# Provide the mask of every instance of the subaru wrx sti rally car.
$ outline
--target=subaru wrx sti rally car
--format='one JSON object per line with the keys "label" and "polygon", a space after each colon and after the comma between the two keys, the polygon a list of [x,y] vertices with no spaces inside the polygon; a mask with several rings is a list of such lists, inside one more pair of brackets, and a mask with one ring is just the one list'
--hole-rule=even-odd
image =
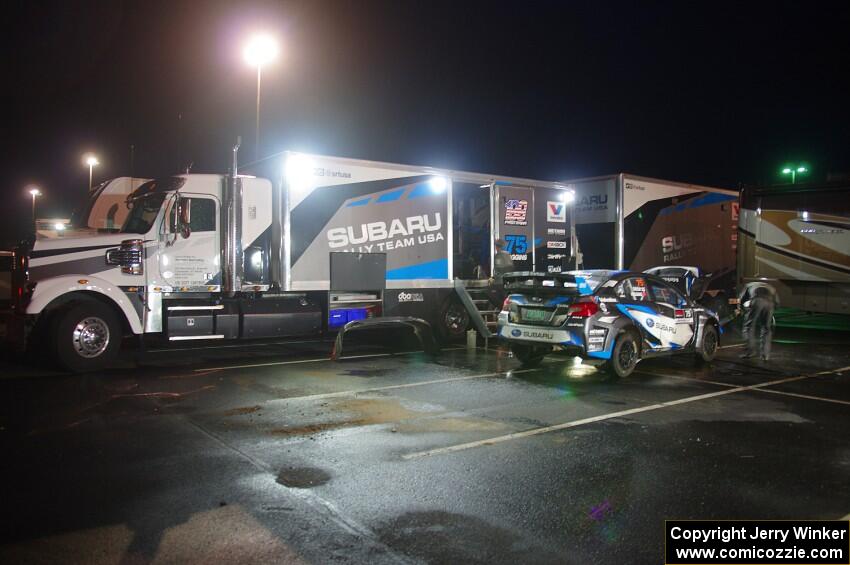
{"label": "subaru wrx sti rally car", "polygon": [[510,343],[513,354],[526,366],[537,365],[555,347],[584,358],[605,360],[604,367],[614,376],[623,377],[629,375],[641,359],[677,353],[691,353],[704,362],[712,361],[717,351],[721,327],[716,314],[694,302],[664,280],[644,273],[617,271],[594,270],[557,273],[515,272],[504,276],[506,297],[498,321],[498,335]]}

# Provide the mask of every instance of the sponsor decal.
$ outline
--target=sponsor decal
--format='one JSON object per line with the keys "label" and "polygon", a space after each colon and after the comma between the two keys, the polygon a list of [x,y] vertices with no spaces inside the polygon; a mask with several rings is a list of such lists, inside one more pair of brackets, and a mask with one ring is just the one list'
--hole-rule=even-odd
{"label": "sponsor decal", "polygon": [[604,336],[607,330],[598,328],[594,328],[596,329],[590,329],[588,333],[591,336],[597,336],[601,335]]}
{"label": "sponsor decal", "polygon": [[521,335],[526,338],[535,339],[540,339],[551,340],[555,338],[553,333],[544,331],[524,330]]}
{"label": "sponsor decal", "polygon": [[653,328],[655,325],[654,319],[648,318],[645,323],[648,328]]}
{"label": "sponsor decal", "polygon": [[547,201],[547,221],[554,223],[566,223],[566,205],[562,202]]}
{"label": "sponsor decal", "polygon": [[694,247],[695,243],[693,235],[687,232],[686,234],[665,236],[661,239],[662,251],[664,258],[664,262],[667,262],[685,257],[686,251]]}
{"label": "sponsor decal", "polygon": [[615,297],[600,297],[599,296],[598,301],[602,303],[614,303],[618,302],[619,299]]}
{"label": "sponsor decal", "polygon": [[413,292],[400,292],[398,295],[398,302],[424,302],[424,297],[423,293]]}
{"label": "sponsor decal", "polygon": [[547,228],[547,235],[561,236],[565,236],[566,234],[566,229],[564,228]]}
{"label": "sponsor decal", "polygon": [[576,212],[584,212],[600,210],[607,210],[608,194],[603,192],[602,194],[586,195],[579,198],[576,204]]}
{"label": "sponsor decal", "polygon": [[567,255],[562,253],[556,253],[554,254],[547,254],[547,259],[552,260],[556,260],[563,259],[567,257]]}
{"label": "sponsor decal", "polygon": [[517,329],[513,329],[510,334],[514,337],[520,337],[522,334],[521,330]]}
{"label": "sponsor decal", "polygon": [[348,179],[352,178],[352,174],[346,171],[338,170],[322,167],[313,167],[313,175],[319,177],[342,178]]}
{"label": "sponsor decal", "polygon": [[426,244],[444,240],[444,236],[440,233],[435,233],[442,229],[441,214],[437,213],[412,216],[402,219],[393,219],[389,223],[382,221],[366,223],[356,227],[352,226],[329,229],[326,233],[331,250],[355,246],[361,246],[355,250],[370,252],[374,250],[381,251],[413,246],[417,244]]}
{"label": "sponsor decal", "polygon": [[507,225],[524,226],[528,225],[527,219],[528,201],[523,199],[510,199],[504,198],[505,215],[504,224]]}
{"label": "sponsor decal", "polygon": [[550,273],[558,273],[562,272],[562,267],[559,265],[547,265],[547,272]]}
{"label": "sponsor decal", "polygon": [[589,337],[588,339],[588,343],[591,344],[595,344],[604,343],[604,337]]}
{"label": "sponsor decal", "polygon": [[547,248],[565,249],[566,247],[566,242],[562,241],[547,241]]}

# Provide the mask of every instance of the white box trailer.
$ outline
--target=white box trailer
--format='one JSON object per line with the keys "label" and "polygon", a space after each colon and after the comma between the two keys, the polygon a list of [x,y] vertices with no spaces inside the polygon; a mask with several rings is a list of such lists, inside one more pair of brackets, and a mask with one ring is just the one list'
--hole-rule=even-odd
{"label": "white box trailer", "polygon": [[89,370],[103,366],[115,355],[124,334],[158,338],[164,342],[317,336],[335,333],[342,327],[396,324],[412,326],[418,332],[433,326],[446,337],[462,335],[471,324],[488,336],[485,318],[496,310],[491,293],[495,239],[503,239],[518,269],[560,270],[570,251],[572,192],[560,183],[294,153],[266,160],[248,174],[236,174],[236,146],[231,174],[188,174],[145,182],[129,196],[127,217],[119,231],[78,238],[44,239],[16,249],[12,264],[13,339],[20,344],[43,344],[70,370]]}
{"label": "white box trailer", "polygon": [[692,264],[709,271],[734,268],[737,233],[738,191],[669,181],[621,173],[615,175],[562,181],[576,192],[575,213],[576,234],[582,251],[585,268],[607,268],[637,270],[663,265]]}

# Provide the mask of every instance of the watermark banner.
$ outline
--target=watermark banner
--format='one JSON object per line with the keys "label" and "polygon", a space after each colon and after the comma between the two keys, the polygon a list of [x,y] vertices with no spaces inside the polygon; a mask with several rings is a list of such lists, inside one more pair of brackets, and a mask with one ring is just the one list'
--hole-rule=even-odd
{"label": "watermark banner", "polygon": [[671,565],[734,564],[738,565],[755,564],[845,565],[850,564],[850,521],[814,521],[810,520],[788,521],[769,521],[729,520],[713,521],[667,520],[665,524],[665,564]]}

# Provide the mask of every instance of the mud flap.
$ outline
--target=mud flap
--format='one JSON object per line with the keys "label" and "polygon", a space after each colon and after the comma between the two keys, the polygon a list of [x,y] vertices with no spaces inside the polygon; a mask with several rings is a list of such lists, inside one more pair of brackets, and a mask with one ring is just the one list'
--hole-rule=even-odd
{"label": "mud flap", "polygon": [[439,351],[439,346],[434,338],[431,326],[428,322],[422,319],[413,317],[397,316],[399,317],[384,317],[370,318],[348,322],[338,332],[331,355],[331,360],[339,360],[342,356],[344,335],[350,331],[365,329],[404,327],[411,329],[418,339],[424,352],[429,355],[436,355]]}

